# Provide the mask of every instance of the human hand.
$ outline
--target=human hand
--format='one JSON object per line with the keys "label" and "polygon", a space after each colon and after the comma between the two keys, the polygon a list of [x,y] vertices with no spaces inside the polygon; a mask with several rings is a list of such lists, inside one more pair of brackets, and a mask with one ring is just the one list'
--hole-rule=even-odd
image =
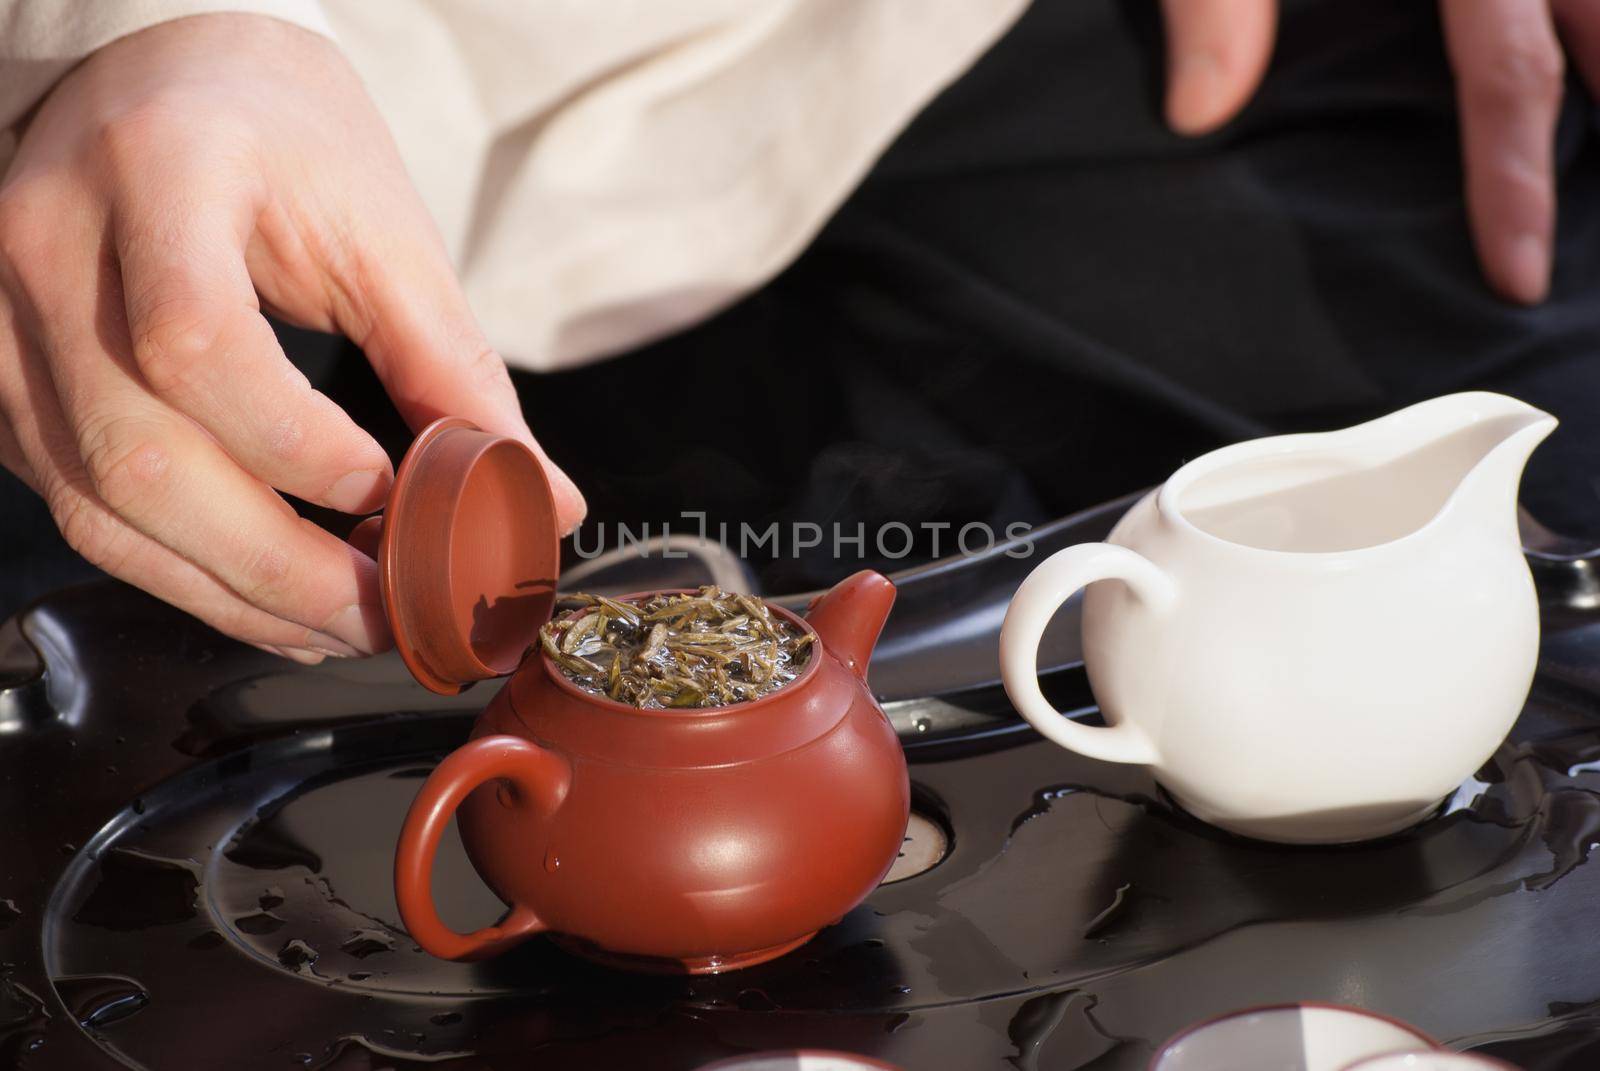
{"label": "human hand", "polygon": [[[444,247],[375,108],[333,42],[276,20],[254,15],[206,15],[160,24],[112,43],[87,59],[57,86],[28,124],[0,195],[0,462],[44,497],[67,541],[90,561],[241,639],[303,661],[381,650],[391,642],[378,601],[375,565],[368,556],[298,516],[273,488],[351,514],[380,508],[394,473],[381,447],[287,361],[260,309],[302,326],[345,333],[360,346],[412,428],[449,413],[538,447],[522,417],[505,365],[485,340],[464,298]],[[576,487],[545,458],[564,528],[576,526],[585,509]]]}
{"label": "human hand", "polygon": [[[1479,262],[1491,287],[1507,299],[1528,304],[1540,302],[1548,293],[1556,203],[1553,168],[1554,131],[1563,94],[1564,44],[1591,91],[1600,97],[1600,4],[1592,0],[1439,0],[1446,46],[1456,81],[1469,220]],[[1176,131],[1187,134],[1206,134],[1234,116],[1254,93],[1267,67],[1275,35],[1278,0],[1162,0],[1167,42],[1167,118]]]}

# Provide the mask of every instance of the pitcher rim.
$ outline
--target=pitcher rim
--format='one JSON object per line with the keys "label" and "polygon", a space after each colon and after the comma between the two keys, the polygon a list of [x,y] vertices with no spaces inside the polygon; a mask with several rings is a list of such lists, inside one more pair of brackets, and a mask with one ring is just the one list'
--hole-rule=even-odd
{"label": "pitcher rim", "polygon": [[[1514,438],[1535,427],[1543,427],[1542,440],[1560,421],[1548,412],[1512,396],[1490,391],[1463,391],[1431,398],[1346,428],[1268,436],[1219,447],[1182,465],[1156,492],[1156,507],[1161,516],[1218,547],[1295,560],[1338,560],[1352,555],[1392,549],[1422,538],[1453,511],[1470,476],[1480,465]],[[1217,536],[1191,521],[1177,499],[1200,478],[1224,466],[1253,457],[1285,456],[1301,453],[1340,438],[1383,430],[1384,425],[1401,424],[1421,410],[1490,400],[1505,412],[1479,415],[1461,426],[1520,411],[1530,422],[1508,434],[1482,455],[1457,483],[1441,505],[1424,523],[1393,539],[1364,546],[1328,551],[1297,551],[1258,547]]]}

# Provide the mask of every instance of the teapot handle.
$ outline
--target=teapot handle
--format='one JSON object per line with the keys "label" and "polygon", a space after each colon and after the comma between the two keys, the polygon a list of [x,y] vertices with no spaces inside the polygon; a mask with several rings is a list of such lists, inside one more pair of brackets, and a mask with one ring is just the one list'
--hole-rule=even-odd
{"label": "teapot handle", "polygon": [[1171,577],[1136,552],[1114,544],[1092,543],[1069,547],[1050,556],[1027,577],[1011,601],[1001,629],[1000,658],[1003,684],[1014,706],[1041,735],[1059,745],[1087,756],[1111,762],[1152,765],[1159,760],[1154,744],[1142,729],[1127,721],[1101,728],[1082,725],[1061,715],[1043,696],[1037,677],[1037,652],[1044,630],[1060,606],[1076,591],[1098,580],[1121,579],[1140,600],[1158,610],[1169,607],[1177,595]]}
{"label": "teapot handle", "polygon": [[432,955],[451,960],[483,959],[548,928],[529,907],[517,903],[503,921],[468,934],[457,933],[439,919],[430,888],[438,842],[456,808],[473,790],[489,780],[503,779],[511,784],[518,805],[555,810],[564,798],[570,781],[570,768],[561,757],[518,736],[490,735],[471,740],[445,758],[424,783],[409,810],[400,835],[395,864],[395,892],[401,918],[412,938]]}

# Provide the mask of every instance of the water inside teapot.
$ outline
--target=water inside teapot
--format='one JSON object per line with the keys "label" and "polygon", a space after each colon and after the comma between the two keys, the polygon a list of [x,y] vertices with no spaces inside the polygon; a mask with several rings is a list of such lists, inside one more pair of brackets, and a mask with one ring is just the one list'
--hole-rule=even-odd
{"label": "water inside teapot", "polygon": [[1255,549],[1305,553],[1323,553],[1356,550],[1392,542],[1424,527],[1439,513],[1466,475],[1499,443],[1529,422],[1529,417],[1521,414],[1480,421],[1407,450],[1396,450],[1393,443],[1372,443],[1369,449],[1307,449],[1246,458],[1199,475],[1177,497],[1179,509],[1192,524],[1215,537]]}
{"label": "water inside teapot", "polygon": [[710,584],[693,593],[661,593],[626,601],[588,594],[569,595],[557,609],[565,609],[541,629],[540,645],[566,678],[586,690],[634,706],[653,709],[708,707],[751,701],[776,691],[798,677],[810,658],[814,635],[773,611],[760,597],[723,591]]}

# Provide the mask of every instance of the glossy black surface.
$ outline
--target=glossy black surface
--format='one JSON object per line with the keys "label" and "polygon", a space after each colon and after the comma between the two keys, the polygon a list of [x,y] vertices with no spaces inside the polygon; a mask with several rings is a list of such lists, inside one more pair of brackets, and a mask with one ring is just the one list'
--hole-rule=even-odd
{"label": "glossy black surface", "polygon": [[[0,636],[0,807],[0,1067],[107,1068],[689,1068],[742,1051],[803,1045],[869,1053],[907,1068],[1140,1069],[1160,1040],[1195,1019],[1254,1003],[1310,998],[1365,1005],[1537,1071],[1600,1066],[1600,963],[1591,938],[1600,915],[1600,874],[1588,859],[1600,839],[1600,619],[1574,609],[1549,614],[1539,681],[1511,742],[1436,818],[1414,832],[1372,845],[1332,850],[1274,848],[1224,836],[1169,810],[1142,771],[1094,763],[1015,733],[968,746],[951,739],[909,749],[920,808],[948,824],[953,852],[934,870],[888,887],[795,954],[741,973],[696,979],[627,977],[569,958],[542,940],[487,965],[447,964],[418,953],[398,926],[388,881],[395,830],[420,778],[465,732],[488,687],[445,701],[408,683],[394,660],[294,669],[217,637],[167,608],[120,587],[94,586],[52,596]],[[437,882],[446,917],[460,926],[492,918],[497,908],[451,844]]]}

